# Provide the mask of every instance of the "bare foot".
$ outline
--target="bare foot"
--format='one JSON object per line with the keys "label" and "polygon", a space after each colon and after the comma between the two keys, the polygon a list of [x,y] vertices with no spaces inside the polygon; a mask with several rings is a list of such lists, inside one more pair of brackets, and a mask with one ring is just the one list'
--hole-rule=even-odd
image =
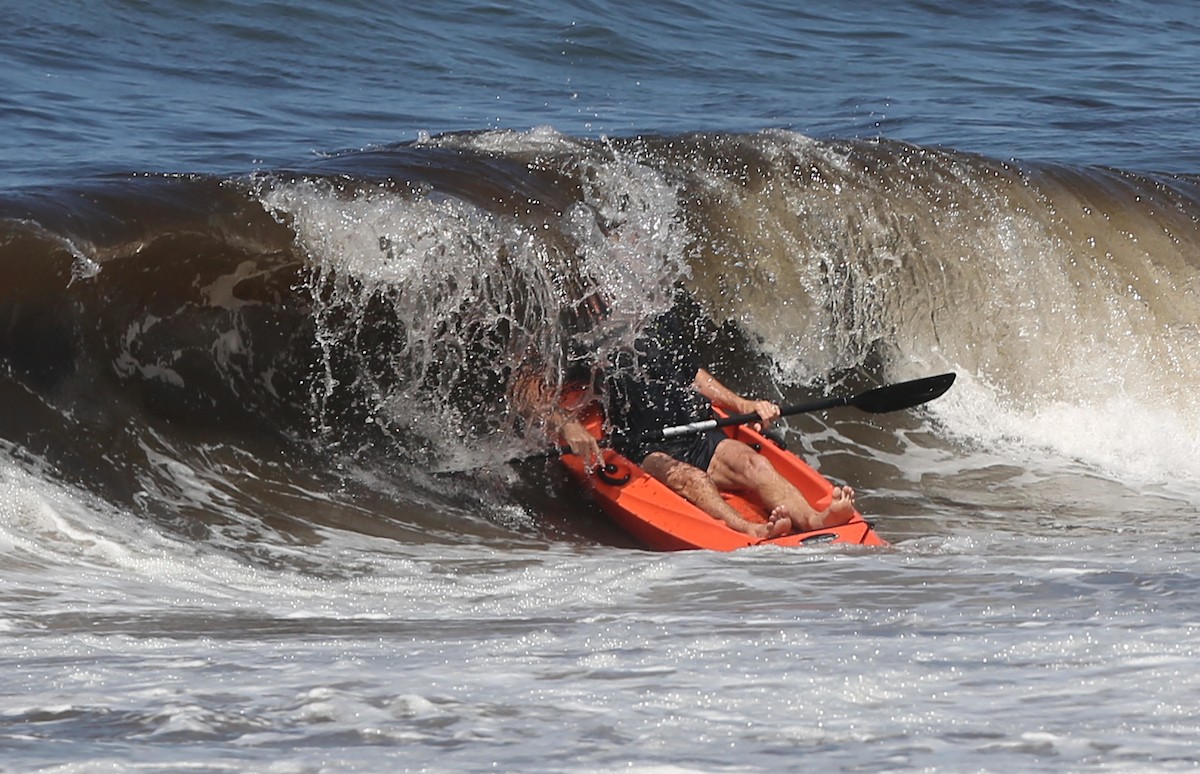
{"label": "bare foot", "polygon": [[830,506],[824,511],[817,515],[817,520],[821,527],[830,527],[844,524],[851,520],[855,514],[855,492],[850,486],[834,487],[832,500]]}
{"label": "bare foot", "polygon": [[780,537],[791,533],[792,521],[788,512],[785,506],[780,505],[771,511],[767,518],[768,536],[770,538]]}
{"label": "bare foot", "polygon": [[777,515],[774,510],[769,516],[766,523],[760,523],[742,519],[727,522],[732,528],[760,539],[771,539],[787,535],[791,530],[791,521],[784,515]]}

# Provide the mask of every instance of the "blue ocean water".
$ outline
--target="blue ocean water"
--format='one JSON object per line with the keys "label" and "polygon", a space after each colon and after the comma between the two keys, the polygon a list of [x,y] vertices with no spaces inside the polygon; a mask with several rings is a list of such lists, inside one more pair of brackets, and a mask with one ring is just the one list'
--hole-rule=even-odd
{"label": "blue ocean water", "polygon": [[2,173],[8,184],[70,177],[81,171],[238,171],[293,162],[315,153],[411,140],[419,134],[546,125],[571,135],[746,131],[782,126],[813,137],[888,138],[1009,158],[1105,165],[1138,170],[1197,171],[1195,94],[1200,84],[1192,53],[1200,36],[1194,9],[1186,2],[829,3],[817,6],[780,3],[656,2],[638,3],[543,2],[392,5],[387,3],[127,2],[7,4],[0,95]]}
{"label": "blue ocean water", "polygon": [[[1200,257],[1200,16],[1188,2],[602,2],[428,3],[202,0],[0,3],[0,650],[0,767],[16,771],[739,770],[1194,771],[1198,560]],[[614,530],[552,462],[520,462],[501,387],[521,340],[558,342],[559,290],[590,281],[635,312],[651,311],[684,280],[717,338],[709,351],[740,385],[792,400],[952,369],[955,389],[921,411],[880,417],[834,412],[794,419],[788,441],[830,478],[850,482],[890,549],[648,553]]]}

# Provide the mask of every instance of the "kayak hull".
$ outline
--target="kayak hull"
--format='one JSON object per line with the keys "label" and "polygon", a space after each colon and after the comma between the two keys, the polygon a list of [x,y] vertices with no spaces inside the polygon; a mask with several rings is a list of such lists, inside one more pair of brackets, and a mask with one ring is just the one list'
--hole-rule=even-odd
{"label": "kayak hull", "polygon": [[[626,458],[611,449],[604,449],[605,469],[594,474],[584,469],[581,461],[576,455],[565,455],[561,458],[572,478],[589,490],[603,511],[625,531],[643,545],[653,550],[670,551],[699,549],[729,551],[756,545],[796,546],[830,543],[875,546],[889,545],[858,512],[847,524],[770,539],[762,539],[737,531],[688,502]],[[805,462],[746,425],[723,428],[726,435],[749,444],[761,454],[802,493],[813,508],[819,511],[828,507],[832,499],[833,485]],[[724,494],[725,499],[750,521],[766,522],[766,511],[757,504],[735,494]],[[597,406],[593,404],[582,410],[581,420],[596,438],[603,438],[603,419]]]}

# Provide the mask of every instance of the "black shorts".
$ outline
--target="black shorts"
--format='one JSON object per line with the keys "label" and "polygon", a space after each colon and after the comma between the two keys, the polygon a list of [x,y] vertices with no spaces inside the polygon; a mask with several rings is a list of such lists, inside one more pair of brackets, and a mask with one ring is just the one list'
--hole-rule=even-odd
{"label": "black shorts", "polygon": [[706,472],[715,453],[717,446],[728,437],[721,429],[711,429],[702,433],[696,433],[677,438],[662,441],[645,443],[640,446],[636,459],[639,463],[652,453],[661,452]]}

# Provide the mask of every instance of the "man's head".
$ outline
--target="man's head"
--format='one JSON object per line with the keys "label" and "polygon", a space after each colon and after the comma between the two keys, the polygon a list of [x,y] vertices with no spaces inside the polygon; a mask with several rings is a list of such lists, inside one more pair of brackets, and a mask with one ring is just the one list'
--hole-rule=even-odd
{"label": "man's head", "polygon": [[589,294],[565,310],[561,316],[563,337],[568,357],[571,361],[580,362],[593,360],[607,349],[620,343],[629,333],[632,328],[630,320],[626,320],[619,314],[615,314],[607,298],[598,290]]}

